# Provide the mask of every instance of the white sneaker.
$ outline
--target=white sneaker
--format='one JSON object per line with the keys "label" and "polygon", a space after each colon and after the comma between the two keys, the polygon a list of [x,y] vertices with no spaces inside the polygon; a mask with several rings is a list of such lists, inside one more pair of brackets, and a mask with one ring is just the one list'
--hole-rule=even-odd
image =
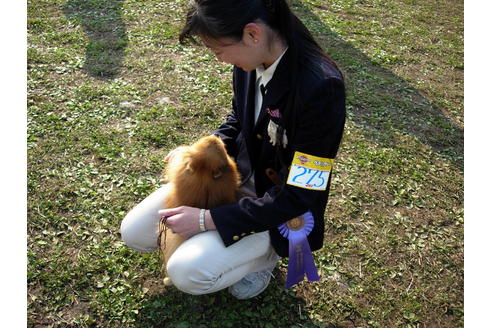
{"label": "white sneaker", "polygon": [[276,254],[276,260],[273,265],[269,268],[265,270],[257,272],[250,273],[233,285],[229,287],[229,293],[238,299],[248,299],[256,296],[263,292],[267,287],[270,281],[271,277],[274,277],[272,272],[276,265],[279,258]]}

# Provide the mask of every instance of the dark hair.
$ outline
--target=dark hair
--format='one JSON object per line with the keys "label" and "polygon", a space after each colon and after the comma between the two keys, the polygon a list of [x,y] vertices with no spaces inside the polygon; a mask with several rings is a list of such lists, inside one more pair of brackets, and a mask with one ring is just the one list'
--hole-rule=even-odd
{"label": "dark hair", "polygon": [[290,93],[286,110],[284,114],[287,118],[287,132],[290,138],[295,130],[296,114],[302,105],[302,101],[299,96],[299,88],[298,77],[301,67],[306,67],[315,70],[314,73],[320,73],[320,65],[309,65],[315,61],[321,59],[329,63],[343,82],[343,76],[336,64],[322,49],[306,27],[290,9],[285,0],[194,0],[192,6],[187,13],[186,22],[179,37],[181,44],[187,39],[192,39],[196,35],[217,39],[225,37],[233,38],[238,41],[242,40],[244,27],[249,23],[260,20],[277,33],[288,44],[291,62],[287,64],[292,68],[291,88],[294,92]]}

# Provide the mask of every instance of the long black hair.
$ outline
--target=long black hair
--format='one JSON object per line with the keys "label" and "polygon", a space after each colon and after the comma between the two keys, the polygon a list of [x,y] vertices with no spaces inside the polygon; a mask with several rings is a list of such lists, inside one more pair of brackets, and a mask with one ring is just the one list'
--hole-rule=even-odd
{"label": "long black hair", "polygon": [[319,69],[320,65],[310,65],[310,63],[322,61],[327,62],[337,73],[338,77],[343,81],[343,76],[336,64],[322,49],[306,27],[290,9],[285,0],[194,0],[187,14],[185,25],[179,37],[181,43],[198,35],[213,39],[228,37],[238,41],[242,40],[244,27],[249,23],[260,20],[278,34],[286,43],[289,48],[289,68],[292,69],[290,82],[292,91],[289,96],[285,112],[287,133],[291,141],[295,132],[296,117],[302,105],[302,100],[299,96],[299,90],[300,86],[298,82],[299,71],[304,67]]}

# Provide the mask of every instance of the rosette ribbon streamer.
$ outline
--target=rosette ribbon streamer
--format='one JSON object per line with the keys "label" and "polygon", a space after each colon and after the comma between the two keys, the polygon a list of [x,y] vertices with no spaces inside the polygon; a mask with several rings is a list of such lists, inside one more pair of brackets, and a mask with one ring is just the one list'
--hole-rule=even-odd
{"label": "rosette ribbon streamer", "polygon": [[319,278],[307,237],[314,227],[314,218],[312,213],[309,211],[301,216],[293,219],[279,226],[278,228],[281,234],[289,240],[289,254],[288,271],[286,284],[286,288],[289,288],[303,280],[305,275],[306,275],[309,281],[318,281]]}

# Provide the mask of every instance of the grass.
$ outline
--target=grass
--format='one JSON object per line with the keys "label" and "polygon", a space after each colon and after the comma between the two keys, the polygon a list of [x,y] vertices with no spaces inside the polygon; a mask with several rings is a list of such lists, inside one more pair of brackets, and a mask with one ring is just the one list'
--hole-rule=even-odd
{"label": "grass", "polygon": [[225,291],[210,295],[190,296],[162,286],[157,254],[140,254],[125,247],[118,234],[119,222],[134,205],[158,187],[165,154],[178,145],[192,141],[220,125],[230,108],[231,67],[219,63],[204,48],[178,45],[177,37],[188,1],[29,0],[28,5],[28,277],[28,327],[447,327],[463,327],[463,4],[447,0],[397,0],[393,1],[319,0],[291,1],[292,7],[345,72],[348,85],[348,123],[337,161],[330,200],[327,208],[325,247],[314,254],[321,280],[285,290],[286,260],[276,271],[276,278],[265,292],[255,299],[238,302]]}

